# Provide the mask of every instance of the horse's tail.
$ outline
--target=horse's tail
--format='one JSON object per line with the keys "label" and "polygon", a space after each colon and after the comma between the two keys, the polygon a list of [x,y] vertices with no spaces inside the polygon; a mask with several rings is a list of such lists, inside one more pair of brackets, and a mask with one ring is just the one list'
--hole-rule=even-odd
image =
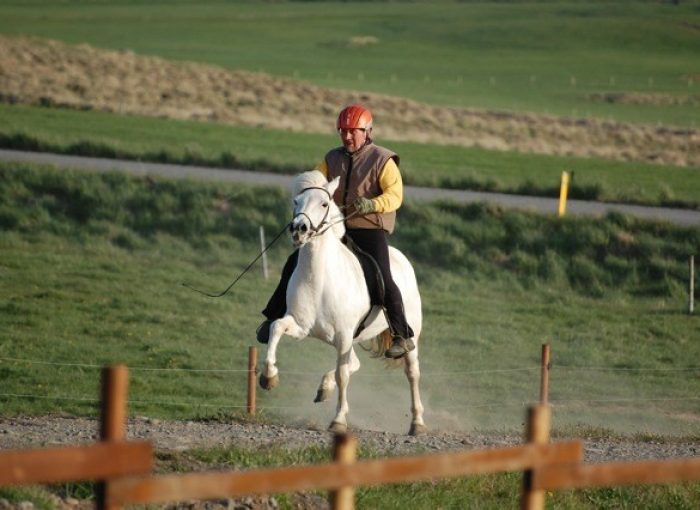
{"label": "horse's tail", "polygon": [[370,340],[367,346],[361,344],[364,350],[370,353],[371,357],[376,358],[384,358],[386,363],[390,368],[396,368],[403,365],[404,361],[403,357],[398,359],[393,359],[385,358],[385,354],[392,344],[392,336],[390,330],[387,329],[378,335]]}

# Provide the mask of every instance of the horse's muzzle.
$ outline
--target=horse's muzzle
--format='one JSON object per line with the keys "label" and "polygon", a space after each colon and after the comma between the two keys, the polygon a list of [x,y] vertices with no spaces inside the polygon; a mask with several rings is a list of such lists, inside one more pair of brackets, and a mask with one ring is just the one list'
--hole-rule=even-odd
{"label": "horse's muzzle", "polygon": [[302,218],[297,218],[291,223],[289,228],[293,243],[297,247],[302,245],[307,242],[310,238],[310,233],[311,229],[306,218],[300,217]]}

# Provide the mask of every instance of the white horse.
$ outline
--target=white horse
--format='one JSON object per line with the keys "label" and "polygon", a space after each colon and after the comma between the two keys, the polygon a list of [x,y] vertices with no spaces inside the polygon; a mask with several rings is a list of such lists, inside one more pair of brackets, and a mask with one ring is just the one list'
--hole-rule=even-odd
{"label": "white horse", "polygon": [[[301,339],[311,335],[335,347],[337,352],[337,363],[335,369],[323,374],[315,402],[327,400],[337,385],[338,391],[337,413],[329,428],[333,432],[345,432],[347,428],[348,401],[347,393],[350,376],[360,368],[360,362],[353,348],[353,343],[383,337],[385,350],[389,343],[388,324],[380,308],[375,306],[366,322],[367,326],[357,338],[352,337],[370,308],[370,298],[359,261],[340,240],[344,234],[343,215],[332,199],[339,182],[338,177],[329,183],[319,171],[310,171],[299,175],[294,182],[294,215],[290,228],[294,244],[299,248],[298,263],[290,279],[286,296],[286,315],[271,324],[268,347],[264,367],[260,377],[260,385],[266,389],[273,389],[279,382],[276,353],[281,337],[285,335]],[[415,334],[413,338],[416,348],[400,358],[410,384],[412,420],[409,434],[416,435],[427,431],[423,419],[423,408],[419,393],[419,380],[418,341],[422,324],[421,301],[413,268],[404,255],[394,248],[389,247],[392,276],[402,294],[406,316]]]}

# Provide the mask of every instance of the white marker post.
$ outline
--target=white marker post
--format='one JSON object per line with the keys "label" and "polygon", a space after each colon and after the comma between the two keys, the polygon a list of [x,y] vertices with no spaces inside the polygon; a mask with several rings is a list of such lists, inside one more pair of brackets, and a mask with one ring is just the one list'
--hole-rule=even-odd
{"label": "white marker post", "polygon": [[694,285],[695,275],[694,260],[694,256],[691,255],[689,261],[689,293],[688,310],[689,314],[694,314]]}
{"label": "white marker post", "polygon": [[262,258],[263,275],[264,279],[268,279],[268,273],[267,256],[265,250],[265,238],[264,229],[262,224],[259,229],[260,235],[260,239]]}

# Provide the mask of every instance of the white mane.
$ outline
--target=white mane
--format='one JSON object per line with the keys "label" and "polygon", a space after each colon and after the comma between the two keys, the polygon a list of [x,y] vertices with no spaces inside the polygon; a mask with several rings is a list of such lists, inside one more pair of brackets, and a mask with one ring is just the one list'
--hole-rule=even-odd
{"label": "white mane", "polygon": [[327,179],[319,170],[311,170],[300,174],[295,177],[292,183],[292,196],[296,197],[303,189],[316,186],[321,187],[327,184]]}

